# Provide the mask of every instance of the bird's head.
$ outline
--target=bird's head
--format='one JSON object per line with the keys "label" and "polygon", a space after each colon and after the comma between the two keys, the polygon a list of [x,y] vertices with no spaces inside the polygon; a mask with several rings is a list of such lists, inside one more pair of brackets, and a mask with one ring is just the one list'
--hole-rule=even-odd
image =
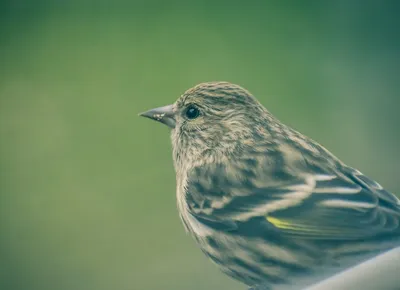
{"label": "bird's head", "polygon": [[207,82],[198,85],[186,91],[174,104],[150,110],[140,115],[163,123],[172,129],[171,135],[175,161],[182,161],[209,160],[214,163],[218,158],[227,157],[247,144],[254,142],[255,134],[267,134],[263,125],[271,116],[266,110],[248,91],[241,87],[227,82]]}

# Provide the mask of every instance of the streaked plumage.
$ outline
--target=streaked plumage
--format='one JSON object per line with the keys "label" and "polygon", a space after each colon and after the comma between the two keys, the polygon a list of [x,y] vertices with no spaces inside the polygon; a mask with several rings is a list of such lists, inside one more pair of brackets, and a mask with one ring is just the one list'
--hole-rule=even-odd
{"label": "streaked plumage", "polygon": [[[377,183],[351,167],[347,166],[320,145],[278,121],[247,91],[239,86],[225,82],[213,82],[201,84],[185,92],[172,107],[149,111],[143,115],[163,122],[172,127],[171,135],[177,180],[177,198],[179,212],[186,229],[195,238],[203,252],[207,255],[227,274],[250,286],[262,284],[275,289],[289,289],[290,285],[307,285],[377,253],[399,245],[400,235],[400,202],[398,198],[384,189]],[[199,115],[192,119],[196,112],[192,110],[188,118],[188,106],[198,109]]]}

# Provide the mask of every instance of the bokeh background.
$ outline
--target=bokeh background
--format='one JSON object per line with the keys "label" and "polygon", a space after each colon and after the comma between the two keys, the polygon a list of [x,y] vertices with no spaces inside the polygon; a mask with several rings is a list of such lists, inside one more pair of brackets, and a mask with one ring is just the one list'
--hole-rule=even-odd
{"label": "bokeh background", "polygon": [[400,193],[399,69],[400,65],[399,10],[398,1],[172,1],[157,0],[125,1],[91,1],[67,0],[42,1],[2,0],[0,6],[0,289],[59,290],[133,290],[244,289],[241,285],[224,276],[203,255],[189,236],[184,233],[175,207],[175,182],[168,128],[138,117],[137,113],[153,107],[171,103],[188,88],[202,81],[226,80],[246,86],[278,118],[323,144],[344,161],[376,179],[391,191]]}

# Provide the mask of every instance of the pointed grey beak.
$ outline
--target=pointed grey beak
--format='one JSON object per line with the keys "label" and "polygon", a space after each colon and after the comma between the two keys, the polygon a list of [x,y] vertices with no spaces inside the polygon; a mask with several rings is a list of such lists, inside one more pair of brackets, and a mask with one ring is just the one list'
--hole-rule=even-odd
{"label": "pointed grey beak", "polygon": [[164,124],[171,128],[175,128],[175,121],[173,109],[173,105],[168,105],[166,106],[152,109],[148,111],[144,112],[138,115],[145,117],[155,120]]}

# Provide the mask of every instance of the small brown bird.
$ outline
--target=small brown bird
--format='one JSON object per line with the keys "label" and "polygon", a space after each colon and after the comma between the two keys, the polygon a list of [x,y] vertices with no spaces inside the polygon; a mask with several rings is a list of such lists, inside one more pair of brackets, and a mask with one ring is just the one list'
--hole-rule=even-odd
{"label": "small brown bird", "polygon": [[195,239],[203,252],[227,274],[251,287],[269,289],[300,289],[380,252],[400,245],[400,200],[359,171],[346,165],[319,144],[280,122],[271,114],[246,90],[239,86],[226,82],[210,82],[200,84],[188,90],[172,105],[150,110],[140,115],[159,121],[171,128],[174,164],[176,172],[178,209],[185,228]]}

